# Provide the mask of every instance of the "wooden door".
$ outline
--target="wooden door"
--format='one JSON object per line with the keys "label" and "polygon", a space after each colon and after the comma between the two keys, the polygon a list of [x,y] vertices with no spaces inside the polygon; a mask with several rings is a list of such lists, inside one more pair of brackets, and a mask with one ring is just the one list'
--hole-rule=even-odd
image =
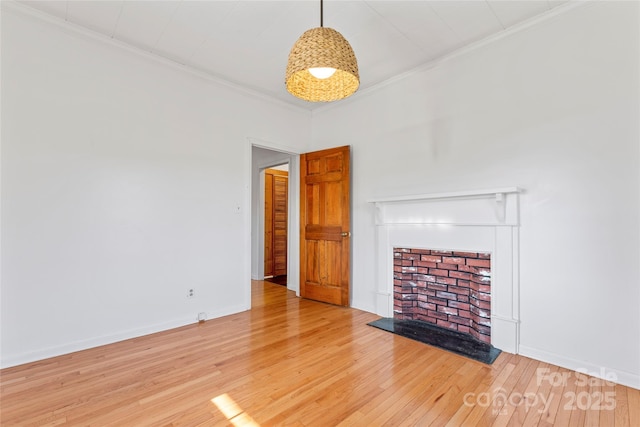
{"label": "wooden door", "polygon": [[301,232],[300,255],[300,292],[302,297],[348,307],[350,296],[350,148],[346,146],[301,155],[300,160],[301,192],[300,202],[301,208],[300,222]]}
{"label": "wooden door", "polygon": [[288,172],[274,169],[265,169],[265,221],[264,276],[278,276],[287,274],[288,204]]}

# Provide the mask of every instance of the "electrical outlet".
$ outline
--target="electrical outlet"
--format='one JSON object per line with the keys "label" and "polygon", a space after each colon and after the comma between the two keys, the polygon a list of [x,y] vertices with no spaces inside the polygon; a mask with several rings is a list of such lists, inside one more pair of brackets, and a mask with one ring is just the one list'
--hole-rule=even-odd
{"label": "electrical outlet", "polygon": [[187,294],[187,298],[193,298],[195,295],[195,289],[191,288],[189,290],[188,288]]}

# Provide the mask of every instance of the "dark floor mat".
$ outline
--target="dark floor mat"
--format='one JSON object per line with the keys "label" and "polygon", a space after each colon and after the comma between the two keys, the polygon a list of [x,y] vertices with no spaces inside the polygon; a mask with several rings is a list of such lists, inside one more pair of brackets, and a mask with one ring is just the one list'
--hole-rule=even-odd
{"label": "dark floor mat", "polygon": [[502,351],[489,344],[480,341],[469,335],[439,327],[426,322],[415,320],[398,320],[391,318],[381,318],[381,319],[368,323],[368,325],[427,344],[491,365]]}

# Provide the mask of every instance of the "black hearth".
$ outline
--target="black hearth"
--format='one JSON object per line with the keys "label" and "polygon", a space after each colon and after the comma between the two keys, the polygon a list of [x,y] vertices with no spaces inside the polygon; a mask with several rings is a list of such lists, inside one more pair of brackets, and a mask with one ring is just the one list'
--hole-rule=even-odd
{"label": "black hearth", "polygon": [[467,334],[440,327],[427,322],[416,320],[399,320],[391,318],[381,318],[381,319],[368,323],[368,325],[405,337],[430,345],[491,365],[502,351]]}

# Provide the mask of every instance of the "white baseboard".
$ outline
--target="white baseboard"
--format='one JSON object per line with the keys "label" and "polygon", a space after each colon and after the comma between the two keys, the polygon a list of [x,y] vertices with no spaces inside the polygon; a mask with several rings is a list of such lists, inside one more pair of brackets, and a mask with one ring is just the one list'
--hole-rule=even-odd
{"label": "white baseboard", "polygon": [[507,318],[495,315],[491,315],[491,344],[497,348],[508,353],[516,354],[518,350],[518,343],[519,321],[515,319]]}
{"label": "white baseboard", "polygon": [[393,317],[393,311],[390,312],[390,305],[391,307],[390,300],[394,297],[387,292],[374,292],[375,302],[375,310],[370,311],[377,314],[383,317]]}
{"label": "white baseboard", "polygon": [[640,389],[640,374],[623,371],[571,358],[520,344],[519,349],[520,355],[565,368],[569,369],[595,377],[637,389]]}
{"label": "white baseboard", "polygon": [[356,309],[358,310],[376,314],[375,307],[372,306],[371,302],[366,301],[362,299],[358,299],[354,298],[351,302],[350,304],[350,308]]}
{"label": "white baseboard", "polygon": [[[197,313],[194,313],[194,315],[177,319],[170,321],[119,332],[112,334],[102,336],[51,347],[39,350],[9,356],[0,361],[0,368],[7,368],[50,358],[118,342],[180,327],[198,322]],[[206,313],[207,319],[212,319],[244,311],[246,311],[246,307],[242,306],[237,306]]]}

